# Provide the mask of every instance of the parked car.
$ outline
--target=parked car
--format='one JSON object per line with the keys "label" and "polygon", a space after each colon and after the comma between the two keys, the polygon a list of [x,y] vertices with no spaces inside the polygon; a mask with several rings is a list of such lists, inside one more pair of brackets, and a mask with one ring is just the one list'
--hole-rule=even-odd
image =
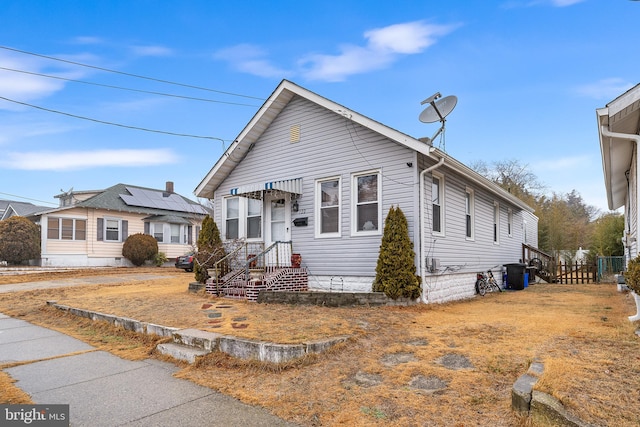
{"label": "parked car", "polygon": [[180,268],[183,269],[187,272],[192,272],[194,267],[194,255],[193,253],[189,253],[182,256],[176,257],[175,266],[176,268]]}

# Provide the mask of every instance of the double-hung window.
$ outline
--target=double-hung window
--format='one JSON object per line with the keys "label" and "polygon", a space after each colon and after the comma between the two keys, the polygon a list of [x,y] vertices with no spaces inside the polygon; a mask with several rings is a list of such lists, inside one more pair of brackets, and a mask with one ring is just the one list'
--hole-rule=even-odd
{"label": "double-hung window", "polygon": [[120,220],[114,219],[105,219],[105,241],[121,241],[120,234]]}
{"label": "double-hung window", "polygon": [[432,232],[440,234],[444,234],[444,176],[441,175],[434,172],[432,178]]}
{"label": "double-hung window", "polygon": [[475,209],[474,190],[467,188],[465,192],[465,220],[466,238],[471,241],[474,237],[474,213]]}
{"label": "double-hung window", "polygon": [[239,204],[240,198],[238,197],[226,198],[225,232],[225,236],[227,240],[235,239],[239,239]]}
{"label": "double-hung window", "polygon": [[341,231],[340,224],[340,220],[341,210],[340,206],[341,194],[341,181],[339,177],[335,177],[316,181],[316,204],[317,210],[316,218],[318,218],[316,229],[316,235],[319,237],[335,237],[340,236]]}
{"label": "double-hung window", "polygon": [[244,197],[235,196],[226,198],[225,199],[224,215],[225,213],[224,223],[225,229],[224,233],[226,241],[241,238],[254,239],[258,239],[262,237],[262,213],[263,207],[262,200]]}
{"label": "double-hung window", "polygon": [[378,171],[375,172],[369,172],[353,175],[352,180],[352,193],[354,197],[352,211],[354,215],[353,220],[353,229],[355,233],[372,234],[379,234],[381,221],[381,207],[380,198],[381,192],[380,175]]}
{"label": "double-hung window", "polygon": [[493,240],[494,244],[499,244],[499,217],[500,211],[499,204],[496,200],[494,203],[493,214]]}

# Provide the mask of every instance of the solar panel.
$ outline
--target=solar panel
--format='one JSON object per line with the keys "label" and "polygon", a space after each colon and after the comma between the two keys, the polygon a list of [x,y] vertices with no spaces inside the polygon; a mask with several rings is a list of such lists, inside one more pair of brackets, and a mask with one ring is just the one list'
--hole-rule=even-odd
{"label": "solar panel", "polygon": [[183,212],[202,214],[208,213],[203,207],[197,204],[193,204],[188,202],[178,194],[172,193],[168,193],[161,191],[144,189],[132,187],[125,187],[131,195],[121,194],[120,196],[125,203],[129,206],[143,207]]}

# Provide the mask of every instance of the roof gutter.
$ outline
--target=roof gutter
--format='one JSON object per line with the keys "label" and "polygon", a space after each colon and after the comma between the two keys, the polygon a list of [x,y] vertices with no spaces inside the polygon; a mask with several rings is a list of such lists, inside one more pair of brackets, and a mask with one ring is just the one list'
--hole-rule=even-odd
{"label": "roof gutter", "polygon": [[425,238],[426,228],[424,219],[425,217],[424,188],[424,176],[428,173],[442,166],[445,161],[445,157],[443,155],[437,163],[421,171],[419,177],[419,186],[420,190],[419,198],[420,208],[419,212],[420,222],[420,272],[423,288],[421,298],[422,303],[429,303],[426,291],[426,272],[424,250],[425,242],[424,244]]}

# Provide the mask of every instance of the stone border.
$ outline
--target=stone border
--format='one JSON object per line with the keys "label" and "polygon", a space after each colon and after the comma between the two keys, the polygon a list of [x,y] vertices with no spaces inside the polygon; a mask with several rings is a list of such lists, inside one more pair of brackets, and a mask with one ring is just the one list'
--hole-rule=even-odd
{"label": "stone border", "polygon": [[283,363],[292,361],[311,354],[320,354],[337,344],[348,341],[349,336],[341,336],[295,344],[282,344],[235,337],[196,329],[182,329],[143,322],[133,319],[58,304],[54,301],[47,301],[47,304],[63,311],[95,321],[104,321],[118,327],[138,333],[172,338],[173,342],[160,344],[156,347],[160,352],[181,360],[185,360],[191,363],[195,362],[196,358],[214,351],[219,351],[244,360],[255,360],[272,363]]}
{"label": "stone border", "polygon": [[512,390],[512,410],[518,412],[523,415],[530,417],[534,425],[546,425],[580,427],[590,427],[591,424],[586,423],[568,412],[559,400],[548,394],[533,389],[539,378],[544,373],[544,364],[538,360],[534,360],[526,373],[519,377],[514,384]]}

